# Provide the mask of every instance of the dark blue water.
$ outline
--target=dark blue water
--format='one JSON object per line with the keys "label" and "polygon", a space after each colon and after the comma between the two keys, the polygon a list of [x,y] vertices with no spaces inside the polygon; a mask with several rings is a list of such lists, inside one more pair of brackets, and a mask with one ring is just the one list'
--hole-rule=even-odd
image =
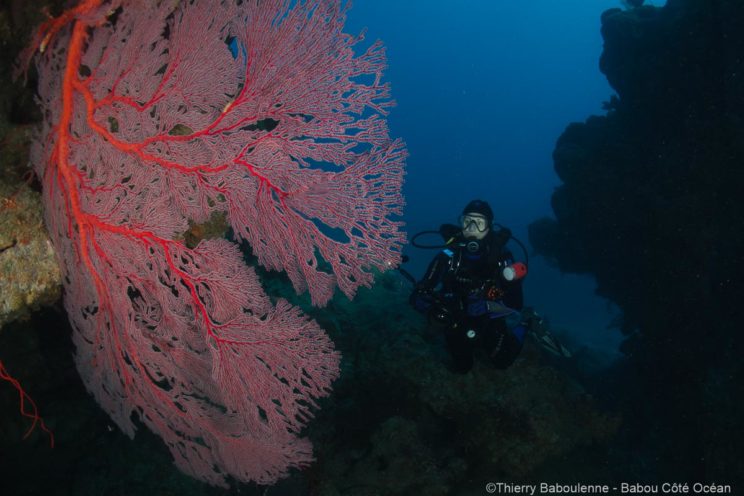
{"label": "dark blue water", "polygon": [[[500,0],[438,1],[360,0],[354,3],[348,17],[346,32],[356,33],[367,27],[367,42],[382,38],[387,48],[389,67],[386,76],[398,104],[389,118],[392,134],[404,138],[409,148],[408,173],[404,191],[407,199],[406,219],[409,236],[419,231],[437,228],[441,223],[455,222],[463,206],[473,197],[488,200],[496,213],[496,221],[511,228],[515,235],[527,244],[527,225],[539,217],[551,215],[550,196],[559,182],[554,172],[551,156],[557,137],[570,122],[584,120],[592,114],[603,114],[602,105],[614,93],[597,66],[602,47],[599,18],[603,10],[623,6],[619,0],[590,0],[511,2]],[[534,257],[525,290],[527,302],[549,317],[553,326],[567,330],[579,344],[613,352],[621,336],[615,331],[605,329],[615,314],[606,301],[593,295],[594,281],[589,277],[561,274],[547,266],[542,259]],[[418,278],[434,253],[410,248],[405,251],[412,258],[406,267]],[[662,0],[646,4],[663,5]]]}

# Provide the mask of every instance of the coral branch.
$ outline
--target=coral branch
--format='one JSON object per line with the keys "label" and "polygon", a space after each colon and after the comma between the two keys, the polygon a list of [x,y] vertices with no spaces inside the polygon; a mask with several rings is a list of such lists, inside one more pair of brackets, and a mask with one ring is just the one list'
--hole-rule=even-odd
{"label": "coral branch", "polygon": [[[41,429],[48,434],[50,442],[50,446],[54,448],[54,435],[47,427],[43,420],[38,413],[38,409],[34,401],[26,392],[17,380],[9,374],[2,361],[0,361],[0,379],[8,382],[18,391],[19,397],[19,409],[22,416],[31,419],[32,423],[22,438],[26,439],[38,424]],[[30,410],[25,409],[28,403]]]}

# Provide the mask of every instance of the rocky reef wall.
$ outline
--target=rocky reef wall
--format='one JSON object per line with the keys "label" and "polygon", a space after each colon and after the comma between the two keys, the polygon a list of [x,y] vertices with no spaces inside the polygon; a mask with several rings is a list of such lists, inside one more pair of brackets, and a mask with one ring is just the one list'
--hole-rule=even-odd
{"label": "rocky reef wall", "polygon": [[33,188],[34,179],[28,164],[28,146],[33,123],[40,117],[33,100],[32,85],[14,84],[11,77],[14,58],[28,38],[33,25],[42,17],[41,6],[13,0],[0,6],[0,112],[0,296],[0,328],[14,320],[28,317],[30,312],[41,307],[50,305],[59,300],[61,277],[53,249],[43,226],[39,190]]}
{"label": "rocky reef wall", "polygon": [[623,347],[635,375],[625,380],[636,412],[646,412],[641,426],[664,433],[659,442],[668,446],[669,462],[701,478],[744,479],[741,460],[734,447],[742,445],[742,428],[733,426],[743,413],[741,356],[744,282],[744,50],[744,3],[724,0],[669,0],[664,8],[646,7],[608,10],[602,17],[603,52],[599,66],[617,93],[605,105],[607,114],[569,125],[558,140],[553,156],[555,169],[563,183],[551,199],[555,218],[539,220],[530,226],[530,239],[536,250],[565,271],[594,274],[598,293],[616,303],[624,313],[620,327],[627,337]]}

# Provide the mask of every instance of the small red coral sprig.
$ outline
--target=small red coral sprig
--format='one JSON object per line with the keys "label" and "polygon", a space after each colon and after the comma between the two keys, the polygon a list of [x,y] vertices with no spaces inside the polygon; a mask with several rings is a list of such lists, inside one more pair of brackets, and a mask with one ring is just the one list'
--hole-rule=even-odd
{"label": "small red coral sprig", "polygon": [[[42,430],[49,435],[50,445],[53,449],[54,445],[54,435],[48,428],[39,414],[37,406],[33,400],[23,388],[20,384],[18,380],[11,376],[0,360],[0,379],[8,382],[18,391],[19,395],[20,411],[23,416],[32,420],[32,423],[22,438],[27,439],[38,423]],[[27,410],[27,405],[31,408]]]}

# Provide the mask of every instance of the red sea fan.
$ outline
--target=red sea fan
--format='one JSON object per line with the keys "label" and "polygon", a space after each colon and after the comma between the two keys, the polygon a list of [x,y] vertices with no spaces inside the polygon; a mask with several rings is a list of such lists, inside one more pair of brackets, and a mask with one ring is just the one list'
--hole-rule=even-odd
{"label": "red sea fan", "polygon": [[43,26],[37,36],[40,103],[44,114],[43,129],[31,152],[36,171],[43,180],[46,220],[63,269],[66,308],[74,330],[77,366],[89,391],[127,434],[134,435],[133,413],[165,440],[181,470],[212,484],[225,485],[227,476],[269,484],[312,459],[310,442],[296,435],[311,415],[314,399],[327,394],[338,373],[339,355],[318,325],[282,299],[273,305],[236,245],[224,239],[203,241],[191,250],[180,240],[190,224],[206,222],[215,212],[225,215],[238,240],[246,240],[263,266],[287,272],[297,292],[308,290],[315,304],[326,304],[337,286],[351,298],[359,286],[372,283],[371,268],[385,270],[397,264],[402,243],[401,223],[390,218],[401,213],[404,145],[390,139],[384,117],[390,104],[389,87],[380,82],[385,57],[379,42],[359,56],[352,50],[358,39],[342,33],[345,9],[338,1],[86,1]]}

